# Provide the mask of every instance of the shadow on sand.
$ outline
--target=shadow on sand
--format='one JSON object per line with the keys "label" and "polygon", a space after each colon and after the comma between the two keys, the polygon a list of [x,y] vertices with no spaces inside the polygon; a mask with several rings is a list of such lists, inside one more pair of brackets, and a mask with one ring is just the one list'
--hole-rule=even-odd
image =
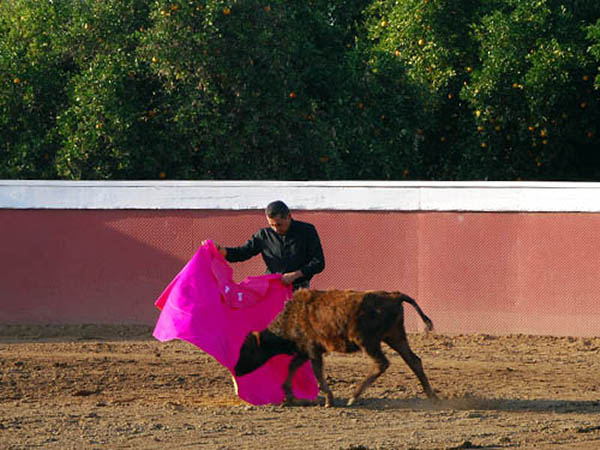
{"label": "shadow on sand", "polygon": [[[366,398],[359,399],[354,408],[373,410],[397,410],[402,409],[425,410],[441,410],[446,409],[465,410],[500,411],[529,412],[549,412],[566,414],[571,413],[589,413],[600,412],[600,401],[533,399],[486,398],[469,395],[465,396],[435,401],[423,398],[394,399]],[[336,405],[346,405],[347,399],[337,398]]]}

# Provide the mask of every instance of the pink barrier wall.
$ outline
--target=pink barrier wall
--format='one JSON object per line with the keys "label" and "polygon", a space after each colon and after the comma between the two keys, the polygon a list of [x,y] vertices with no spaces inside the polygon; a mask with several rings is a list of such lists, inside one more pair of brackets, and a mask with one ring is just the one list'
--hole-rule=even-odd
{"label": "pink barrier wall", "polygon": [[[600,335],[600,278],[597,271],[600,266],[600,215],[592,213],[493,213],[345,211],[297,211],[294,218],[315,223],[320,233],[326,257],[326,270],[313,279],[313,288],[337,288],[401,290],[415,297],[434,323],[440,333],[522,333],[585,336]],[[152,303],[206,237],[226,245],[239,245],[266,222],[262,211],[182,210],[27,210],[2,209],[0,213],[2,255],[0,323],[136,323],[153,324],[158,314]],[[248,275],[263,273],[262,259],[258,258],[233,265],[238,282]],[[422,329],[415,313],[406,306],[408,330]]]}

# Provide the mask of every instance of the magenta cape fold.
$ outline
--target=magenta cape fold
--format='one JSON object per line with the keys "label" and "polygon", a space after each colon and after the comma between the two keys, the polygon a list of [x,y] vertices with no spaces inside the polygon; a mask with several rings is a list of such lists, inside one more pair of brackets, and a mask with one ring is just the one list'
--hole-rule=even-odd
{"label": "magenta cape fold", "polygon": [[[291,298],[291,287],[282,284],[280,274],[273,274],[249,277],[238,284],[233,281],[233,271],[211,241],[207,241],[176,276],[156,301],[155,305],[161,310],[153,335],[160,341],[179,339],[192,343],[213,357],[230,371],[234,379],[238,397],[252,404],[282,403],[285,396],[281,386],[285,380],[291,355],[278,355],[254,372],[237,378],[233,369],[237,362],[243,341],[249,332],[265,329],[277,314],[282,310],[287,299]],[[295,374],[292,385],[295,397],[314,400],[318,394],[318,385],[308,361]]]}

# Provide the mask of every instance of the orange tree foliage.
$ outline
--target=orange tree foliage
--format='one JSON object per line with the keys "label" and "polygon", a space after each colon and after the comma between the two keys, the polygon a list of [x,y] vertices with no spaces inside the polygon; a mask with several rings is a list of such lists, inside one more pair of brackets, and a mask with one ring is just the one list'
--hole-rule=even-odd
{"label": "orange tree foliage", "polygon": [[600,3],[590,0],[354,0],[98,0],[63,2],[15,0],[0,3],[0,178],[131,179],[545,179],[594,180],[600,179],[598,69],[600,58]]}
{"label": "orange tree foliage", "polygon": [[[286,0],[248,0],[236,2],[182,2],[160,1],[153,13],[154,27],[146,34],[142,51],[170,96],[168,108],[172,111],[172,122],[180,138],[179,149],[195,170],[192,175],[203,178],[298,179],[359,178],[398,178],[411,163],[418,101],[404,75],[404,66],[385,55],[378,59],[359,42],[362,1],[352,1],[333,3],[326,1],[290,2]],[[181,168],[173,167],[174,174],[181,175]]]}
{"label": "orange tree foliage", "polygon": [[383,1],[373,2],[372,27],[377,45],[396,55],[408,64],[410,79],[422,86],[429,113],[423,128],[423,151],[429,178],[464,179],[598,179],[600,175],[600,159],[598,155],[598,92],[591,87],[597,72],[598,54],[594,60],[587,51],[592,39],[586,38],[587,27],[600,17],[600,4],[592,1],[512,0],[406,0],[399,4]]}

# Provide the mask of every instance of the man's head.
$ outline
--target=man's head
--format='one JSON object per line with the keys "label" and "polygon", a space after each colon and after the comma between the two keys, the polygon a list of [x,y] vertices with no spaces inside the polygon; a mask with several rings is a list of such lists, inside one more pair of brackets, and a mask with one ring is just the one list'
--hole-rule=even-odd
{"label": "man's head", "polygon": [[274,201],[269,204],[266,209],[266,214],[269,225],[276,233],[281,235],[285,235],[289,229],[291,222],[291,214],[287,206],[284,202],[280,201]]}

